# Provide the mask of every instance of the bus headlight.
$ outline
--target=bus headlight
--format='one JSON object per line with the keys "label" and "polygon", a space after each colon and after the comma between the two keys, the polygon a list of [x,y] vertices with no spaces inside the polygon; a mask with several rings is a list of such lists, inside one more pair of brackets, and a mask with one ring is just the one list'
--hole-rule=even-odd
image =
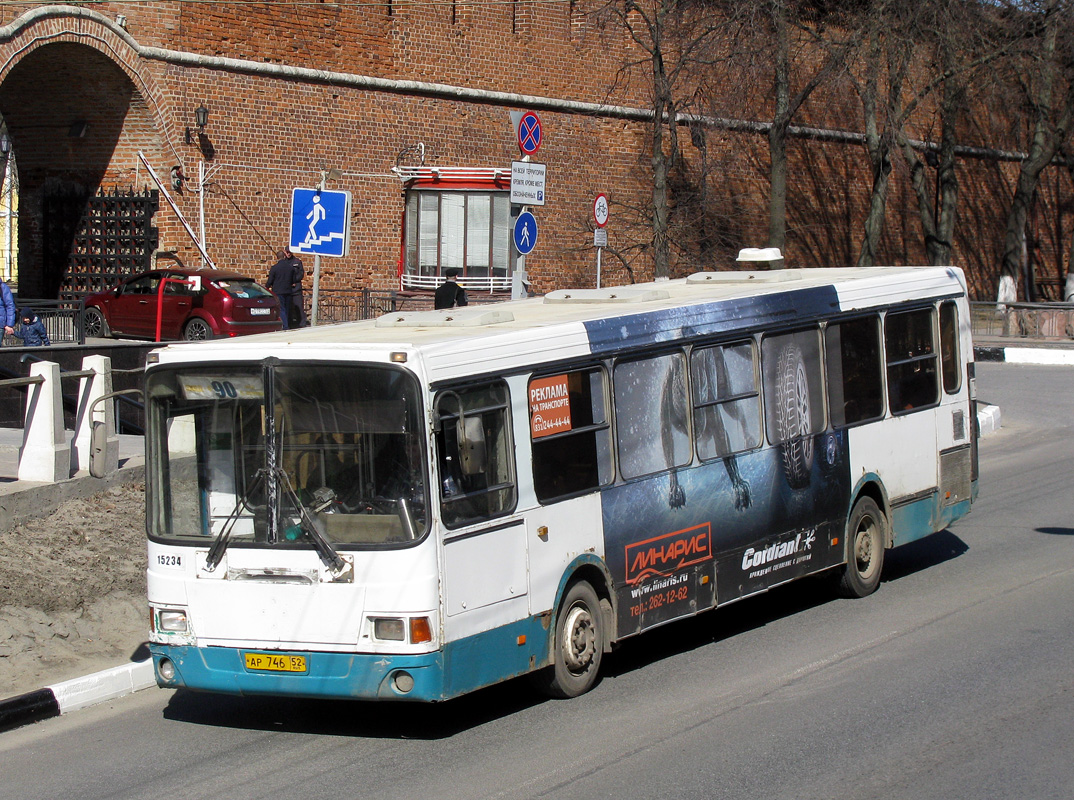
{"label": "bus headlight", "polygon": [[188,633],[189,627],[186,611],[176,610],[163,609],[158,612],[157,619],[157,626],[159,631],[174,633]]}
{"label": "bus headlight", "polygon": [[399,618],[371,617],[373,637],[380,641],[393,641],[400,642],[407,641],[411,644],[419,644],[428,643],[433,640],[430,618],[426,616],[421,617]]}
{"label": "bus headlight", "polygon": [[376,639],[387,641],[403,641],[405,637],[405,633],[404,620],[400,618],[373,618],[373,632]]}

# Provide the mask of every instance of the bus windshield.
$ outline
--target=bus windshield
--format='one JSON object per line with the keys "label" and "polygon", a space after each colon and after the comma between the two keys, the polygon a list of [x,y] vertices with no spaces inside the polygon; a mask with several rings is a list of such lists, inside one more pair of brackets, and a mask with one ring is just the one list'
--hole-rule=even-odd
{"label": "bus windshield", "polygon": [[191,364],[153,370],[146,376],[147,420],[152,429],[147,476],[148,526],[151,537],[167,541],[209,544],[223,539],[227,546],[294,546],[299,542],[337,549],[358,546],[400,546],[422,537],[427,529],[426,461],[419,387],[412,374],[393,367],[275,363],[217,366]]}

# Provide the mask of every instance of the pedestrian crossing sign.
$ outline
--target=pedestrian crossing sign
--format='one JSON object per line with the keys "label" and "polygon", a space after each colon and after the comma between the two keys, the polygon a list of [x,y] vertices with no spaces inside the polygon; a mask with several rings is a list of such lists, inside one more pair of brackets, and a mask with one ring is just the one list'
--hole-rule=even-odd
{"label": "pedestrian crossing sign", "polygon": [[333,257],[347,256],[349,248],[351,192],[293,188],[290,234],[290,251],[297,253],[305,253]]}

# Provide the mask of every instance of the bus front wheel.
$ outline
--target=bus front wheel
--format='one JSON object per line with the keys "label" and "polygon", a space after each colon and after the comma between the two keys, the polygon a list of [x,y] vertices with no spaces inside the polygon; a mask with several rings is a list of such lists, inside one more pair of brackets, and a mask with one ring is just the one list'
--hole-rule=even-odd
{"label": "bus front wheel", "polygon": [[870,497],[861,497],[854,506],[848,521],[846,533],[847,561],[842,570],[839,585],[840,594],[846,597],[857,598],[864,597],[875,591],[879,585],[883,564],[886,539],[886,518],[876,502]]}
{"label": "bus front wheel", "polygon": [[564,597],[557,618],[553,651],[553,664],[537,676],[538,687],[551,697],[566,698],[576,697],[588,691],[596,683],[602,658],[604,640],[603,621],[598,595],[587,581],[579,581],[571,586]]}

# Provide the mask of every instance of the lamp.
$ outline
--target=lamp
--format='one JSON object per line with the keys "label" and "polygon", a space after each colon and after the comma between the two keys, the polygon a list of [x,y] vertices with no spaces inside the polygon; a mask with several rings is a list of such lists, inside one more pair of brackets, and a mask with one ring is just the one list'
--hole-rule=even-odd
{"label": "lamp", "polygon": [[[209,111],[204,105],[199,105],[194,111],[195,121],[199,134],[204,131],[208,121]],[[194,136],[191,128],[186,126],[185,133],[185,142],[188,146],[194,144]]]}
{"label": "lamp", "polygon": [[0,135],[0,155],[7,156],[11,149],[11,141],[9,135],[5,129]]}

